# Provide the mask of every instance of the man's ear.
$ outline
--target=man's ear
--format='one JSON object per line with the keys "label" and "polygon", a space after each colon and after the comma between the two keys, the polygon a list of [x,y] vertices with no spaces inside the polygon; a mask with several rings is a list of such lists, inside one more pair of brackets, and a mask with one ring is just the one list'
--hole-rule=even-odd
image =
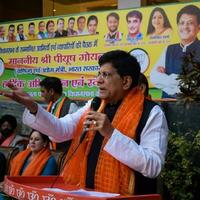
{"label": "man's ear", "polygon": [[55,93],[55,91],[51,88],[50,90],[49,88],[49,93],[52,95],[56,94]]}
{"label": "man's ear", "polygon": [[124,90],[129,90],[132,84],[132,80],[133,81],[131,76],[127,75],[128,76],[123,76],[123,86]]}
{"label": "man's ear", "polygon": [[146,91],[147,90],[146,85],[142,83],[142,84],[139,85],[139,87],[141,90],[144,95]]}

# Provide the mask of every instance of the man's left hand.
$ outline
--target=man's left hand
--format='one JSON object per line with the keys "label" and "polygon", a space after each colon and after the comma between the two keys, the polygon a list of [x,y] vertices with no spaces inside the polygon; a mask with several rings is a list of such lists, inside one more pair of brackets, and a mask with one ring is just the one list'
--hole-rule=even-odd
{"label": "man's left hand", "polygon": [[88,130],[97,131],[99,131],[101,135],[105,137],[110,138],[114,130],[114,128],[111,123],[106,114],[93,111],[89,111],[86,116],[86,121],[84,123],[85,126],[91,125],[91,124],[93,125],[89,127]]}

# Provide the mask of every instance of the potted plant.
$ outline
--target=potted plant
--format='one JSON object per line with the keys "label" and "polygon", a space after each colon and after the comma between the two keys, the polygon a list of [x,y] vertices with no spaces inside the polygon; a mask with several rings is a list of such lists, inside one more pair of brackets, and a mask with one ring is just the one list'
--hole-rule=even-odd
{"label": "potted plant", "polygon": [[171,102],[163,103],[162,105],[164,108],[168,122],[169,128],[174,132],[182,134],[189,132],[198,131],[200,128],[200,58],[195,53],[192,53],[188,54],[183,58],[182,71],[178,76],[177,80],[179,80],[179,87],[181,92],[177,95],[177,102]]}
{"label": "potted plant", "polygon": [[[199,188],[200,180],[200,62],[197,57],[192,54],[187,54],[183,60],[182,71],[178,77],[180,83],[179,85],[181,93],[177,97],[177,102],[172,105],[167,104],[167,116],[169,127],[173,132],[169,132],[168,153],[167,151],[166,162],[164,168],[161,174],[163,184],[166,189],[164,189],[164,199],[169,200],[195,200],[200,199],[200,192]],[[166,192],[169,195],[166,199]]]}
{"label": "potted plant", "polygon": [[178,80],[180,81],[179,85],[181,93],[179,93],[177,97],[179,102],[184,104],[188,108],[190,107],[191,103],[193,103],[200,102],[200,62],[199,57],[196,56],[196,54],[190,53],[183,58],[182,71],[179,75],[177,79]]}
{"label": "potted plant", "polygon": [[166,163],[162,172],[161,177],[163,184],[166,188],[163,195],[165,200],[198,200],[200,197],[199,182],[200,184],[200,131],[195,134],[191,133],[186,134],[181,136],[171,132],[169,135],[168,152],[167,151]]}

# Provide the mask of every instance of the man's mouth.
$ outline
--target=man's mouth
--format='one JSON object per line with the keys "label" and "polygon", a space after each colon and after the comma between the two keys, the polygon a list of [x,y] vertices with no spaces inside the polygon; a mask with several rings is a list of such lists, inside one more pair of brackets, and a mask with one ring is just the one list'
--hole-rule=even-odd
{"label": "man's mouth", "polygon": [[105,88],[99,88],[100,93],[101,92],[104,92],[105,90]]}

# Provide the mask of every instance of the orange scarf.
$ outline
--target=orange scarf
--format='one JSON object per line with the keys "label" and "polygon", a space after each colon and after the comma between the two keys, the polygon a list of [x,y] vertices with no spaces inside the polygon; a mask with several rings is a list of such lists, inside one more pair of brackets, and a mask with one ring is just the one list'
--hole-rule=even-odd
{"label": "orange scarf", "polygon": [[15,137],[15,133],[13,133],[5,140],[4,141],[1,145],[2,146],[9,146],[11,144]]}
{"label": "orange scarf", "polygon": [[[61,113],[61,110],[66,99],[66,97],[64,97],[59,104],[55,114],[54,115],[59,118]],[[52,100],[48,105],[47,110],[49,113],[51,110],[51,108],[53,104]]]}
{"label": "orange scarf", "polygon": [[[135,179],[133,170],[128,167],[120,162],[110,155],[105,151],[103,149],[108,140],[107,138],[104,138],[97,164],[95,174],[95,190],[107,192],[111,192],[118,193],[125,195],[134,193]],[[123,100],[121,104],[116,113],[112,122],[113,127],[114,127],[127,136],[133,139],[136,138],[136,129],[140,120],[143,110],[144,96],[138,88],[134,88],[136,89],[131,90],[127,96]],[[85,187],[85,183],[87,166],[87,157],[89,153],[95,134],[93,131],[89,131],[82,143],[79,147],[77,151],[72,157],[64,168],[62,174],[66,182],[66,183],[80,185],[81,187]],[[84,116],[82,116],[77,128],[73,142],[68,152],[66,159],[70,156],[78,144],[81,133],[83,129]],[[106,105],[107,104],[103,101],[98,111],[102,113]]]}
{"label": "orange scarf", "polygon": [[[61,114],[61,110],[63,106],[66,99],[66,97],[65,97],[59,102],[58,107],[59,108],[57,108],[55,113],[51,113],[53,114],[58,118],[59,118]],[[48,105],[47,110],[49,112],[50,112],[53,104],[52,100]],[[52,146],[52,149],[55,150],[56,150],[56,143],[55,142],[51,142]]]}
{"label": "orange scarf", "polygon": [[[42,148],[44,149],[40,150],[30,162],[25,169],[22,174],[22,176],[36,176],[41,175],[42,172],[47,162],[51,155],[49,149],[50,148]],[[22,168],[27,158],[31,153],[31,152],[30,148],[27,149],[21,152],[12,160],[11,165],[10,175],[13,176],[21,175],[20,174],[21,168]]]}

